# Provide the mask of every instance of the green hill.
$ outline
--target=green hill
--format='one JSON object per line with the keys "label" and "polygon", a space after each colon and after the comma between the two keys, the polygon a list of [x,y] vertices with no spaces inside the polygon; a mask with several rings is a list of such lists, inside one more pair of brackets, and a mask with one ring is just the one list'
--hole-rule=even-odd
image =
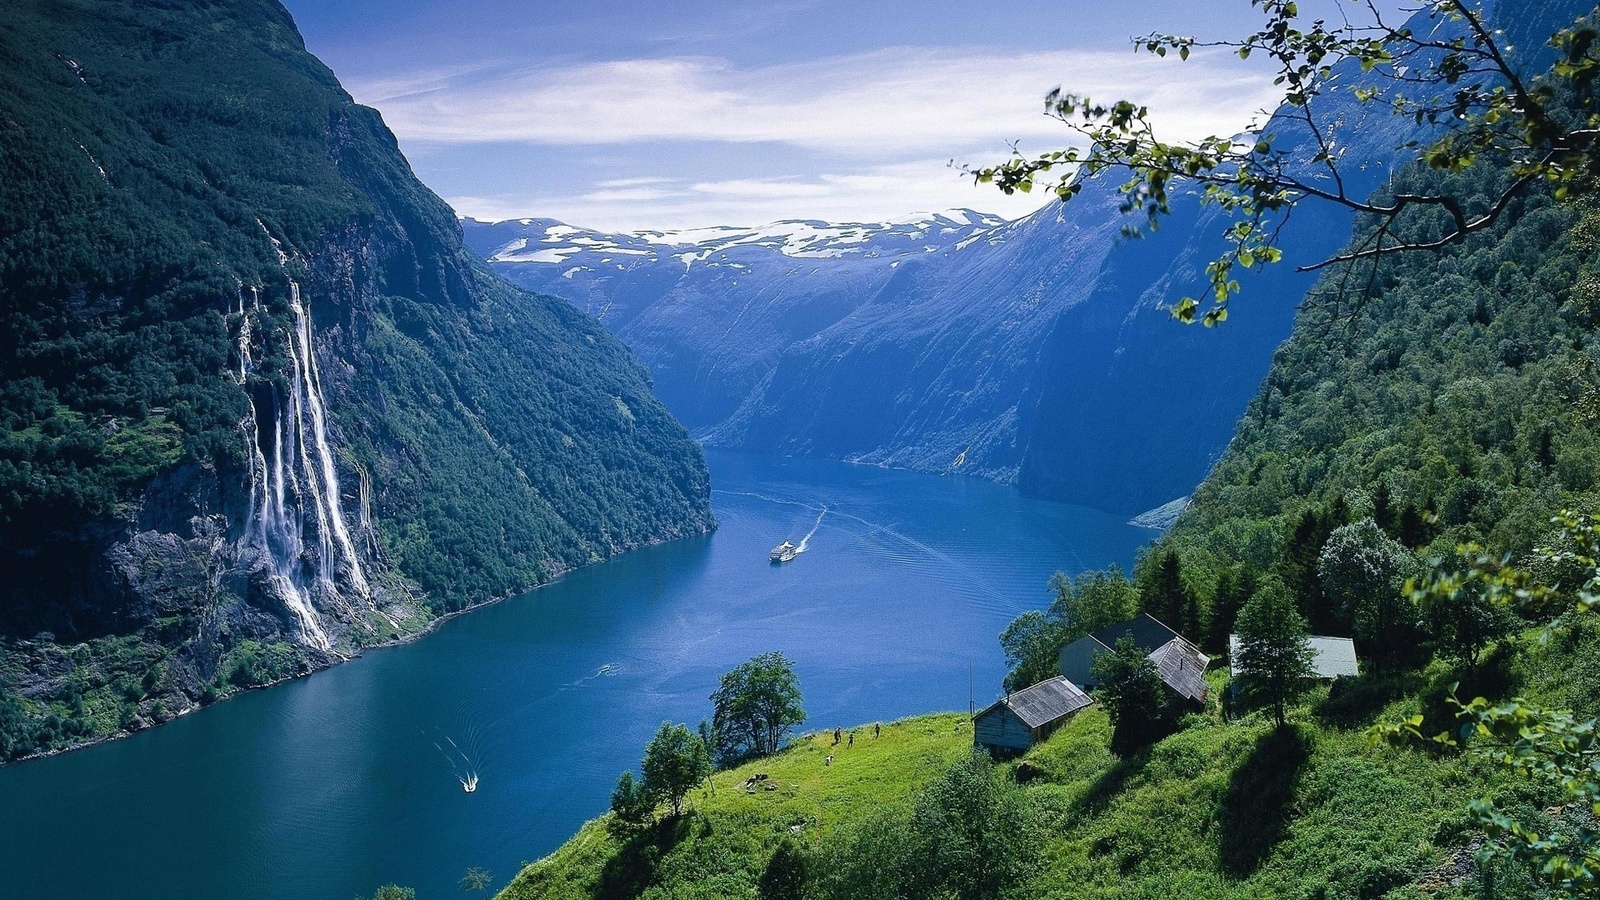
{"label": "green hill", "polygon": [[[977,799],[967,790],[956,801],[934,788],[971,752],[971,728],[963,714],[932,715],[892,723],[876,741],[862,728],[852,749],[834,749],[830,732],[802,737],[788,752],[714,775],[711,785],[690,793],[687,815],[623,837],[609,830],[610,815],[591,822],[557,851],[522,870],[500,898],[879,897],[968,896],[1108,898],[1210,898],[1543,897],[1525,874],[1496,865],[1479,874],[1471,861],[1479,840],[1466,814],[1469,800],[1487,795],[1530,815],[1549,801],[1535,789],[1471,757],[1389,749],[1367,741],[1366,725],[1420,711],[1441,714],[1454,671],[1437,664],[1396,684],[1361,683],[1330,699],[1326,688],[1312,693],[1292,712],[1293,728],[1279,733],[1265,714],[1225,721],[1216,708],[1189,717],[1180,731],[1125,761],[1109,753],[1110,724],[1098,708],[1088,709],[1022,758],[993,767],[994,794]],[[1542,701],[1595,710],[1600,640],[1542,643],[1536,630],[1484,668],[1487,676]],[[926,848],[964,845],[1001,852],[1007,847],[1025,849],[1018,878],[997,894],[961,891],[961,878]],[[799,893],[771,889],[773,866],[801,869],[807,880]],[[1020,809],[1021,831],[1009,831],[993,812],[1011,802]],[[748,790],[741,786],[759,772],[769,777]],[[930,885],[925,879],[942,871],[950,881]],[[932,811],[955,810],[954,824]]]}
{"label": "green hill", "polygon": [[422,628],[439,615],[517,591],[629,548],[711,528],[704,457],[652,395],[647,374],[617,341],[562,301],[520,292],[464,251],[453,212],[416,180],[376,111],[356,105],[304,46],[287,11],[271,0],[167,4],[25,0],[0,7],[0,413],[0,761],[155,724],[235,690],[299,674]]}
{"label": "green hill", "polygon": [[[1461,540],[1521,554],[1549,535],[1549,517],[1560,507],[1594,509],[1600,490],[1600,373],[1595,360],[1595,333],[1600,324],[1600,213],[1585,205],[1554,203],[1546,194],[1532,194],[1490,232],[1441,252],[1394,255],[1371,274],[1372,291],[1353,290],[1330,278],[1308,299],[1295,334],[1285,343],[1227,452],[1163,544],[1181,553],[1202,590],[1223,566],[1240,563],[1268,573],[1301,562],[1294,533],[1308,511],[1334,527],[1372,515],[1387,532],[1426,556],[1449,552]],[[1481,196],[1500,182],[1490,167],[1447,177],[1413,175],[1425,187]]]}
{"label": "green hill", "polygon": [[834,747],[831,732],[802,736],[782,754],[718,773],[685,800],[693,812],[683,819],[666,821],[627,837],[613,833],[610,814],[590,822],[559,850],[524,869],[500,896],[506,898],[673,896],[748,896],[759,880],[775,847],[785,839],[813,849],[838,838],[839,832],[885,808],[897,807],[967,752],[972,732],[964,714],[933,714],[886,724],[878,738],[871,737],[871,725],[858,730],[853,747]]}

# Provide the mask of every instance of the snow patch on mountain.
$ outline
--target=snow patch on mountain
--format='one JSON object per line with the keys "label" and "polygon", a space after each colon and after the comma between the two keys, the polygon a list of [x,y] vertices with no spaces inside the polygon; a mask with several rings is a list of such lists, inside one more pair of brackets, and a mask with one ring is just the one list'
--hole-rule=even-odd
{"label": "snow patch on mountain", "polygon": [[581,228],[553,220],[531,218],[494,223],[469,222],[475,228],[492,228],[499,234],[516,234],[488,254],[491,263],[563,265],[579,255],[613,265],[613,257],[632,257],[636,264],[658,263],[672,256],[689,269],[702,262],[708,265],[731,265],[731,255],[774,253],[795,259],[894,258],[904,255],[935,253],[982,239],[1008,222],[998,216],[962,209],[873,223],[830,223],[812,220],[785,220],[758,227],[716,226],[675,230],[608,233]]}

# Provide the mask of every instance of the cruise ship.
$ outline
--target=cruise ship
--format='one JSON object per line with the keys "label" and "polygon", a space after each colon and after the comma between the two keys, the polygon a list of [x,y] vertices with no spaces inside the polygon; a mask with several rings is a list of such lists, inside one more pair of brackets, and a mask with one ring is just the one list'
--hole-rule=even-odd
{"label": "cruise ship", "polygon": [[772,549],[769,558],[771,563],[781,563],[790,561],[797,556],[798,550],[796,546],[787,540]]}

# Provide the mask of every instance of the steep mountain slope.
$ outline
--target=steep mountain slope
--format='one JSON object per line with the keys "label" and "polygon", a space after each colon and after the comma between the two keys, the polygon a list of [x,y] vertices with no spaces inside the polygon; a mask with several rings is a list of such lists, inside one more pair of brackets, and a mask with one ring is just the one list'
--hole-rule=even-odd
{"label": "steep mountain slope", "polygon": [[651,394],[647,375],[618,342],[564,302],[527,295],[492,275],[463,248],[453,214],[416,180],[375,111],[355,105],[330,72],[306,52],[287,12],[272,0],[222,0],[197,6],[24,1],[0,10],[0,296],[0,759],[162,720],[223,692],[303,672],[421,627],[440,614],[512,592],[627,548],[709,529],[708,481],[700,452]]}
{"label": "steep mountain slope", "polygon": [[[1383,263],[1372,292],[1347,317],[1331,320],[1321,303],[1309,303],[1292,338],[1279,350],[1231,445],[1164,543],[1181,554],[1191,581],[1202,590],[1230,566],[1284,574],[1299,586],[1304,602],[1316,604],[1321,588],[1314,565],[1329,528],[1370,516],[1382,528],[1425,558],[1451,557],[1458,542],[1478,542],[1497,552],[1522,554],[1550,536],[1549,518],[1562,508],[1592,510],[1600,500],[1600,366],[1595,355],[1600,324],[1600,213],[1591,205],[1559,204],[1537,191],[1511,207],[1493,229],[1443,252],[1397,256]],[[1459,196],[1487,196],[1506,183],[1500,173],[1482,167],[1448,177],[1414,175],[1406,185],[1418,191],[1447,190]],[[1309,551],[1312,570],[1298,578],[1293,573]],[[1301,525],[1308,513],[1321,521],[1321,531]]]}
{"label": "steep mountain slope", "polygon": [[[1135,513],[1189,493],[1225,447],[1235,421],[1266,372],[1273,349],[1289,334],[1296,304],[1315,280],[1292,267],[1322,259],[1342,245],[1352,221],[1346,211],[1306,204],[1285,226],[1286,263],[1245,274],[1242,306],[1224,328],[1208,331],[1175,326],[1164,308],[1182,296],[1205,293],[1204,265],[1223,251],[1214,213],[1192,196],[1179,197],[1161,230],[1136,241],[1122,237],[1117,173],[1089,182],[1078,197],[912,261],[881,257],[870,279],[835,278],[835,260],[819,260],[809,279],[820,279],[831,289],[822,297],[801,288],[770,289],[777,273],[752,259],[752,270],[726,279],[648,258],[626,264],[630,286],[561,279],[570,266],[539,254],[546,245],[530,233],[529,252],[501,253],[492,264],[509,277],[597,310],[626,292],[631,320],[613,326],[664,384],[687,364],[725,346],[741,347],[737,378],[700,378],[663,392],[664,399],[710,445],[841,458],[933,472],[961,471],[1015,484],[1037,495]],[[1344,151],[1342,172],[1351,193],[1361,196],[1383,184],[1415,131],[1383,110],[1366,110],[1352,95],[1362,76],[1349,68],[1337,73],[1321,109],[1321,126]],[[1577,0],[1533,0],[1512,5],[1501,23],[1535,68],[1543,37],[1587,9]],[[1267,126],[1281,148],[1305,142],[1303,131],[1280,117]],[[760,321],[793,322],[789,332],[746,324],[745,309],[761,311]],[[506,244],[472,238],[475,248],[499,252]],[[853,274],[871,266],[871,259],[854,262]]]}
{"label": "steep mountain slope", "polygon": [[487,223],[465,220],[467,246],[489,259],[498,272],[527,288],[564,297],[601,321],[648,362],[659,395],[686,425],[703,435],[721,427],[751,396],[762,391],[785,350],[851,317],[861,306],[904,272],[986,238],[1003,220],[965,210],[898,223],[836,224],[802,221],[779,222],[760,229],[714,228],[629,235],[600,233],[540,219]]}

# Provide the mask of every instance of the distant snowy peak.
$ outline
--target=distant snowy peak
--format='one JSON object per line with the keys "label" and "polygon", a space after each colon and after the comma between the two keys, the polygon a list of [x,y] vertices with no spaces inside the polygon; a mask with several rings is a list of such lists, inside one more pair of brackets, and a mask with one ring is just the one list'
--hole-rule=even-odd
{"label": "distant snowy peak", "polygon": [[903,220],[875,223],[830,223],[813,220],[786,220],[755,228],[724,226],[676,230],[608,233],[576,227],[551,219],[530,218],[493,223],[465,222],[472,229],[494,234],[497,242],[487,255],[492,263],[565,265],[576,262],[622,268],[675,258],[688,267],[700,262],[710,265],[733,263],[742,258],[776,253],[790,258],[835,259],[894,259],[916,254],[933,253],[986,238],[1010,222],[999,216],[964,209],[913,216]]}

